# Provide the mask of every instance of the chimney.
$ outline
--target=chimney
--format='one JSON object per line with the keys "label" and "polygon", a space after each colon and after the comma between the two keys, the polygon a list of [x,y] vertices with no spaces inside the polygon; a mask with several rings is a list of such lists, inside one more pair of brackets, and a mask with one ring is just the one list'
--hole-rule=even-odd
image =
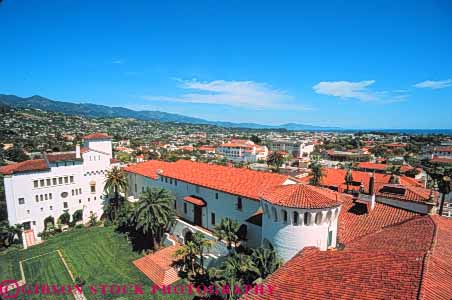
{"label": "chimney", "polygon": [[81,155],[80,144],[77,144],[76,147],[76,159],[80,159],[81,157]]}
{"label": "chimney", "polygon": [[432,189],[430,194],[429,201],[425,203],[428,207],[428,213],[429,215],[433,215],[437,214],[436,205],[437,204],[436,201],[434,191],[434,189]]}
{"label": "chimney", "polygon": [[369,180],[369,195],[373,195],[376,193],[374,192],[375,180],[374,173],[372,173]]}

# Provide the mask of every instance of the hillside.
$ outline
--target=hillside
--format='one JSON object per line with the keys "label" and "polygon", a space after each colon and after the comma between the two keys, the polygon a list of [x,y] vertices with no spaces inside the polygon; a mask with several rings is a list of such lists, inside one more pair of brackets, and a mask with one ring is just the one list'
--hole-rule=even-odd
{"label": "hillside", "polygon": [[290,123],[279,125],[267,125],[252,123],[239,123],[215,121],[210,121],[198,118],[159,111],[137,111],[121,107],[115,107],[86,103],[75,103],[52,100],[38,95],[24,98],[13,95],[8,95],[0,94],[0,104],[20,108],[31,108],[63,113],[69,115],[74,115],[99,118],[102,117],[112,117],[131,118],[149,121],[172,122],[198,124],[205,124],[233,128],[273,129],[302,130],[316,130],[339,129],[335,127],[322,127],[303,124]]}

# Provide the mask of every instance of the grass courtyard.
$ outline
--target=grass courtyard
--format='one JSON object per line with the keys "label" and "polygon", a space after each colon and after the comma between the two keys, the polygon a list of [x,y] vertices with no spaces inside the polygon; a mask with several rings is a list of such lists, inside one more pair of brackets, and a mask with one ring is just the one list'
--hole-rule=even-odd
{"label": "grass courtyard", "polygon": [[[97,227],[85,229],[78,229],[60,234],[39,245],[23,250],[11,252],[0,256],[0,281],[6,279],[21,279],[19,261],[23,261],[24,273],[27,284],[36,283],[54,284],[61,285],[73,284],[71,279],[63,263],[55,250],[60,250],[70,270],[75,277],[79,276],[86,281],[85,295],[87,299],[114,299],[119,298],[135,299],[141,295],[108,295],[90,295],[87,287],[91,285],[99,286],[103,284],[109,285],[114,284],[124,285],[129,284],[142,284],[145,294],[141,296],[142,299],[153,299],[159,297],[150,295],[149,291],[153,283],[131,263],[142,256],[132,251],[125,238],[114,231],[113,227]],[[181,299],[181,295],[165,295],[163,299]],[[194,296],[186,295],[185,299],[190,299]]]}

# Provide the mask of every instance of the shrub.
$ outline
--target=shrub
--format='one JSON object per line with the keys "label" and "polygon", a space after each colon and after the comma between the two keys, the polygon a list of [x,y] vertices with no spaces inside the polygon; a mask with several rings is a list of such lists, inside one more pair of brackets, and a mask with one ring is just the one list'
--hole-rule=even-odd
{"label": "shrub", "polygon": [[78,210],[77,210],[73,213],[72,218],[74,223],[82,220],[83,216],[83,211],[84,210],[80,209]]}
{"label": "shrub", "polygon": [[61,224],[68,225],[70,221],[70,214],[66,211],[59,217],[59,221]]}

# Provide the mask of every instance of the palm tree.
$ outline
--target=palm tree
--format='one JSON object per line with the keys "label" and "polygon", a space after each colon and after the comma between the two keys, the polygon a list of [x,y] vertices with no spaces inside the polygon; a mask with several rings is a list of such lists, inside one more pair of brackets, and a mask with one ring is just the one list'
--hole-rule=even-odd
{"label": "palm tree", "polygon": [[228,250],[232,250],[232,243],[237,244],[239,240],[237,233],[240,227],[240,224],[236,221],[229,218],[223,218],[220,223],[216,227],[215,225],[214,234],[219,240],[223,240],[226,241]]}
{"label": "palm tree", "polygon": [[393,165],[386,169],[387,173],[391,174],[389,181],[390,184],[400,184],[400,177],[402,174],[401,170],[401,166],[397,166]]}
{"label": "palm tree", "polygon": [[251,257],[252,262],[256,268],[257,272],[256,271],[257,279],[253,281],[256,283],[260,283],[269,275],[276,271],[283,264],[283,260],[281,259],[273,248],[270,249],[266,248],[258,248],[253,250]]}
{"label": "palm tree", "polygon": [[177,249],[174,255],[176,257],[181,259],[182,261],[182,269],[187,272],[189,269],[194,276],[196,272],[195,264],[196,262],[195,258],[198,250],[198,248],[193,241],[187,241],[184,245]]}
{"label": "palm tree", "polygon": [[310,164],[311,172],[312,172],[312,176],[310,180],[310,184],[318,186],[321,184],[322,177],[324,176],[322,166],[318,160],[315,160],[314,162]]}
{"label": "palm tree", "polygon": [[133,213],[133,219],[136,225],[135,229],[146,235],[150,235],[152,239],[154,250],[158,249],[164,233],[175,221],[175,213],[173,205],[175,198],[167,189],[151,188],[148,187],[145,192],[142,193]]}
{"label": "palm tree", "polygon": [[276,172],[279,172],[279,168],[281,167],[284,162],[284,158],[281,152],[275,151],[274,151],[268,156],[267,160],[267,164],[271,165]]}
{"label": "palm tree", "polygon": [[450,193],[451,191],[451,180],[449,176],[442,176],[442,177],[438,182],[438,191],[442,194],[439,211],[439,215],[442,216],[443,212],[443,208],[445,200],[446,195]]}
{"label": "palm tree", "polygon": [[200,273],[204,274],[204,255],[205,251],[208,251],[212,246],[212,240],[207,239],[201,232],[197,232],[193,234],[192,239],[194,244],[196,248],[197,255],[199,255],[200,259]]}
{"label": "palm tree", "polygon": [[127,176],[123,170],[115,165],[111,170],[107,171],[104,189],[107,195],[113,193],[115,194],[112,202],[110,199],[105,202],[104,206],[106,206],[104,211],[109,212],[114,214],[112,219],[116,220],[117,211],[122,202],[120,198],[120,193],[122,193],[126,196],[127,195],[128,185]]}

